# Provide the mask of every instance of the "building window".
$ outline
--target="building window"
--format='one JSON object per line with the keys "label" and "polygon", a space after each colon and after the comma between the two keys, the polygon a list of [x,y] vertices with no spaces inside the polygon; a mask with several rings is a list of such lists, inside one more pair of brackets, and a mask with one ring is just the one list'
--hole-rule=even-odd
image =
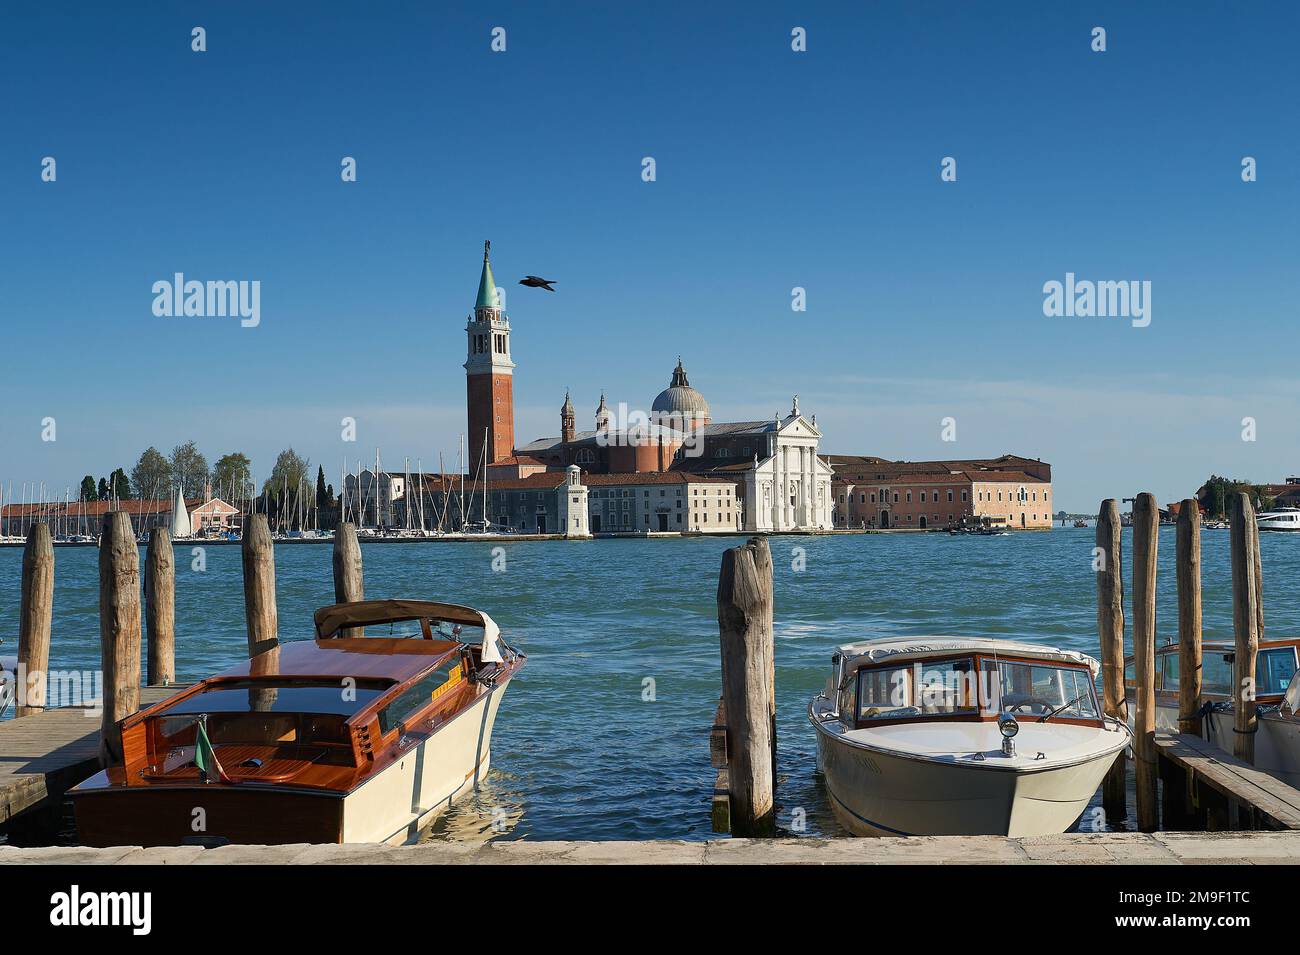
{"label": "building window", "polygon": [[947,494],[947,502],[952,503],[954,498],[954,494],[952,489],[948,489]]}

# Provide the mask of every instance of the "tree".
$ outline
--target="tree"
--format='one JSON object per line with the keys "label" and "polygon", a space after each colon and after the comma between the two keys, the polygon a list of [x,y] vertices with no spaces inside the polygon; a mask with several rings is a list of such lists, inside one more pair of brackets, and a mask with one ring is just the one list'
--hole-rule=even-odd
{"label": "tree", "polygon": [[279,505],[284,503],[279,499],[286,491],[291,501],[301,485],[311,486],[309,473],[310,461],[296,454],[290,447],[278,455],[270,476],[263,486],[262,493],[275,499]]}
{"label": "tree", "polygon": [[169,489],[172,483],[171,466],[168,459],[152,446],[143,451],[131,474],[131,481],[137,498],[150,500],[169,496]]}
{"label": "tree", "polygon": [[80,489],[80,500],[85,501],[93,501],[98,499],[95,478],[91,475],[87,475],[82,478]]}
{"label": "tree", "polygon": [[323,470],[323,466],[319,466],[316,481],[316,505],[318,509],[330,507],[332,503],[326,484]]}
{"label": "tree", "polygon": [[196,497],[201,495],[208,481],[209,471],[206,459],[199,451],[194,441],[189,441],[174,448],[169,461],[173,482],[181,487],[183,494],[187,497]]}
{"label": "tree", "polygon": [[97,498],[101,501],[105,501],[110,499],[110,490],[108,482],[106,478],[100,478],[97,487]]}
{"label": "tree", "polygon": [[217,461],[212,472],[212,482],[216,495],[228,495],[234,500],[241,500],[245,498],[252,480],[251,461],[244,453],[233,452],[222,455]]}
{"label": "tree", "polygon": [[129,480],[123,469],[119,468],[113,471],[109,476],[108,481],[112,495],[121,500],[130,500],[132,496],[131,485]]}

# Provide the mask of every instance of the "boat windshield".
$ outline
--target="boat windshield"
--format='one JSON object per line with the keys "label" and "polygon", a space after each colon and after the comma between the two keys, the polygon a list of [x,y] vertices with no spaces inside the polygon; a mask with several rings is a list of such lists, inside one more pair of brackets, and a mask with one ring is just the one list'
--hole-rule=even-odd
{"label": "boat windshield", "polygon": [[1092,677],[1089,670],[1043,663],[1028,663],[1004,661],[985,661],[986,674],[996,665],[997,679],[990,681],[990,697],[995,711],[1020,716],[1047,716],[1082,719],[1099,719]]}
{"label": "boat windshield", "polygon": [[895,666],[864,668],[858,671],[858,719],[863,720],[894,719],[961,713],[978,713],[979,697],[974,676],[974,661],[969,658],[950,660],[917,662]]}

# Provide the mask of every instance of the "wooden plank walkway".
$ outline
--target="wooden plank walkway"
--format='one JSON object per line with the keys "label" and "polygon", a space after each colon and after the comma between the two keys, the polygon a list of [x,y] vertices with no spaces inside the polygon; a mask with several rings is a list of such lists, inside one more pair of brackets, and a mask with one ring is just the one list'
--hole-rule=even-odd
{"label": "wooden plank walkway", "polygon": [[[66,790],[94,774],[98,768],[101,711],[83,707],[63,707],[0,723],[0,826],[28,810],[50,805],[61,798]],[[149,706],[184,688],[176,685],[168,687],[141,687],[141,706]]]}
{"label": "wooden plank walkway", "polygon": [[[1193,735],[1156,733],[1157,758],[1171,763],[1186,774],[1182,779],[1165,776],[1165,784],[1168,790],[1182,784],[1186,795],[1185,811],[1188,815],[1194,810],[1205,811],[1200,787],[1208,787],[1240,815],[1246,815],[1248,819],[1232,818],[1232,812],[1225,821],[1228,828],[1242,827],[1243,822],[1251,828],[1289,830],[1300,830],[1300,791],[1216,747],[1212,743]],[[1166,791],[1165,804],[1168,808],[1175,793]],[[1165,828],[1172,828],[1167,818]]]}

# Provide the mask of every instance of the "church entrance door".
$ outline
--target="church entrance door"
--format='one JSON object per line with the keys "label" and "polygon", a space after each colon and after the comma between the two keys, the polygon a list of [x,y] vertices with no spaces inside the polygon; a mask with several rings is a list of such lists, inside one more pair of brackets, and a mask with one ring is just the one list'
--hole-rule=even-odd
{"label": "church entrance door", "polygon": [[882,510],[880,513],[880,525],[882,529],[889,528],[890,524],[889,510]]}

